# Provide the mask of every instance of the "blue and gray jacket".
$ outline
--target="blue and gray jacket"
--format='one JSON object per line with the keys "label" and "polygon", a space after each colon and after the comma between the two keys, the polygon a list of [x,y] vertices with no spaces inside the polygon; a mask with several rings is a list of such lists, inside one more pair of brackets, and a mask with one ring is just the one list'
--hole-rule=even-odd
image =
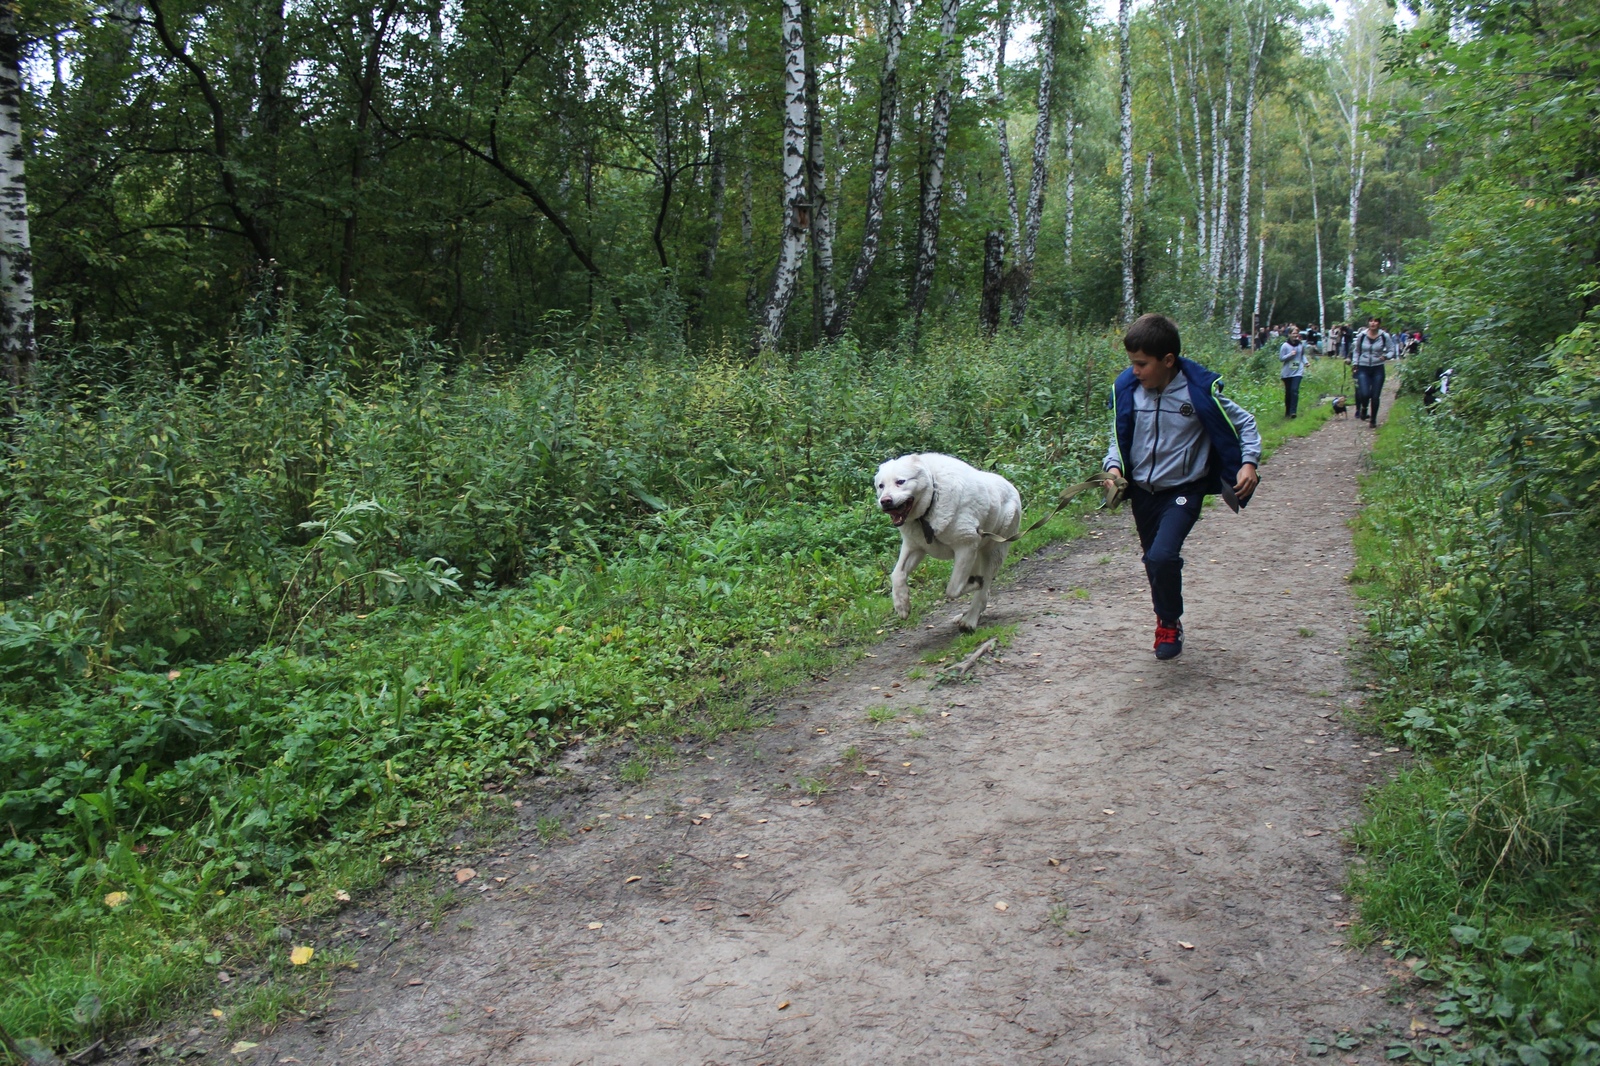
{"label": "blue and gray jacket", "polygon": [[1177,375],[1160,392],[1151,392],[1138,384],[1131,368],[1123,370],[1113,385],[1110,405],[1113,411],[1113,434],[1103,468],[1119,467],[1130,483],[1152,492],[1200,481],[1206,494],[1217,494],[1224,481],[1232,486],[1243,463],[1259,464],[1261,439],[1253,416],[1222,394],[1221,376],[1192,361],[1179,357]]}

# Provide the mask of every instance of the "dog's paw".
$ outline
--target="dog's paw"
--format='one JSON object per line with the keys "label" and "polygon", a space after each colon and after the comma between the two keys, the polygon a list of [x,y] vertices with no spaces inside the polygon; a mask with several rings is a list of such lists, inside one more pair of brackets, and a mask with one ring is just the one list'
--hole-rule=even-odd
{"label": "dog's paw", "polygon": [[958,628],[961,633],[968,634],[975,632],[977,628],[976,622],[971,622],[963,616],[957,621]]}
{"label": "dog's paw", "polygon": [[893,605],[895,613],[899,618],[903,620],[909,617],[910,611],[910,606],[909,593],[903,596],[896,594],[893,599]]}

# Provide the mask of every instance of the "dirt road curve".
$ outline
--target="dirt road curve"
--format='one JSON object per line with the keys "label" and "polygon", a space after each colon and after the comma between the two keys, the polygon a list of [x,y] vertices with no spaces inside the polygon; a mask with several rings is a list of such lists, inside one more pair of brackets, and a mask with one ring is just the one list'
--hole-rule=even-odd
{"label": "dirt road curve", "polygon": [[[1354,698],[1347,659],[1357,617],[1346,583],[1358,469],[1371,429],[1339,421],[1277,452],[1245,517],[1209,510],[1187,547],[1188,644],[1180,660],[1159,665],[1149,651],[1153,625],[1129,515],[1102,517],[1089,538],[1026,562],[998,595],[992,622],[1017,624],[1015,641],[965,685],[906,679],[925,651],[946,647],[954,632],[942,607],[933,626],[899,634],[852,667],[782,701],[775,726],[729,737],[641,788],[618,784],[608,764],[584,765],[527,798],[525,840],[477,862],[482,892],[441,931],[409,932],[379,958],[376,936],[360,941],[363,965],[326,1017],[278,1031],[255,1051],[261,1062],[438,1064],[842,1063],[1197,1064],[1305,1061],[1307,1036],[1409,1021],[1380,958],[1344,947],[1341,832],[1356,816],[1359,791],[1396,759],[1340,725],[1340,705]],[[540,847],[530,826],[553,803],[577,831],[572,842]],[[1317,1061],[1380,1062],[1381,1039]],[[902,712],[896,721],[874,725],[865,712],[882,705]],[[827,785],[814,797],[801,778]]]}

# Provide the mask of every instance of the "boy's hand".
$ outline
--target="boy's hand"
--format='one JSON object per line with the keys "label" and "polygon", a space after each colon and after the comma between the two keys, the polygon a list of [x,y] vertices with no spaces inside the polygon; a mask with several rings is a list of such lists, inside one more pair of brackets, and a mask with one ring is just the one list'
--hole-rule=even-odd
{"label": "boy's hand", "polygon": [[1106,469],[1106,474],[1113,479],[1118,479],[1122,478],[1122,472],[1120,468],[1116,466],[1113,466]]}
{"label": "boy's hand", "polygon": [[1247,500],[1253,493],[1259,482],[1259,477],[1255,464],[1246,463],[1240,467],[1234,488],[1236,495],[1240,501]]}

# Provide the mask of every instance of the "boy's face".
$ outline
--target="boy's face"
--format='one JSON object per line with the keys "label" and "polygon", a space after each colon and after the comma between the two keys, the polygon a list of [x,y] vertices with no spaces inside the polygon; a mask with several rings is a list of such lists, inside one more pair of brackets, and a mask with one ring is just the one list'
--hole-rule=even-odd
{"label": "boy's face", "polygon": [[1129,353],[1131,367],[1139,384],[1149,391],[1159,391],[1172,381],[1177,372],[1176,356],[1170,353],[1158,358],[1140,350]]}

